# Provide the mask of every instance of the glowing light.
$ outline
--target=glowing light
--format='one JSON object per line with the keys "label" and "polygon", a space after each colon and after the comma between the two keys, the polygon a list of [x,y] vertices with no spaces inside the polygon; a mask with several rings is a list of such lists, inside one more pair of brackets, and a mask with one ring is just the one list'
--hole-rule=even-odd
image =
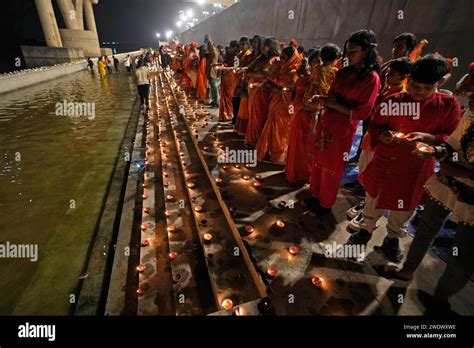
{"label": "glowing light", "polygon": [[312,284],[317,287],[322,287],[323,283],[323,279],[319,277],[313,277],[312,280]]}
{"label": "glowing light", "polygon": [[141,264],[136,267],[136,268],[139,273],[141,273],[145,271],[147,267],[146,264]]}
{"label": "glowing light", "polygon": [[278,271],[276,268],[277,267],[270,266],[267,270],[267,274],[271,277],[275,277],[277,275]]}
{"label": "glowing light", "polygon": [[233,301],[230,299],[224,299],[221,304],[222,307],[226,310],[230,310],[233,306]]}
{"label": "glowing light", "polygon": [[295,255],[296,255],[300,252],[299,251],[298,247],[297,247],[293,245],[294,246],[290,246],[288,250],[290,254]]}
{"label": "glowing light", "polygon": [[253,233],[255,230],[253,226],[249,225],[246,225],[248,226],[244,226],[246,227],[244,228],[247,233]]}
{"label": "glowing light", "polygon": [[177,252],[171,252],[169,253],[169,257],[172,261],[173,260],[177,258],[178,254]]}
{"label": "glowing light", "polygon": [[234,313],[237,316],[247,316],[248,313],[246,308],[244,306],[241,306],[237,307],[237,308]]}

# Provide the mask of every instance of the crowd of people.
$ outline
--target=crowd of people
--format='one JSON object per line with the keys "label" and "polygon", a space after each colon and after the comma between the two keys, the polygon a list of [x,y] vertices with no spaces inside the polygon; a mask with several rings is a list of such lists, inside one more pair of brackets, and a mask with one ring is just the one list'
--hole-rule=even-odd
{"label": "crowd of people", "polygon": [[[457,232],[447,263],[447,267],[437,286],[435,298],[438,304],[447,305],[449,297],[463,288],[474,272],[474,124],[474,63],[470,64],[467,73],[452,92],[442,88],[452,75],[453,63],[437,52],[425,54],[427,40],[418,41],[413,33],[398,34],[393,41],[392,57],[384,62],[377,50],[378,44],[375,33],[369,30],[361,30],[350,35],[340,48],[333,43],[307,50],[292,39],[288,44],[273,37],[243,37],[224,48],[214,43],[210,35],[206,35],[202,44],[194,42],[184,45],[172,42],[169,48],[171,60],[167,65],[176,72],[186,87],[194,91],[197,99],[219,110],[219,121],[232,121],[236,133],[243,137],[247,148],[256,150],[259,162],[266,160],[285,164],[286,181],[291,184],[310,184],[311,197],[303,203],[318,216],[331,213],[347,164],[351,162],[359,165],[358,183],[365,191],[365,199],[348,211],[350,236],[347,243],[366,245],[376,232],[380,218],[387,213],[387,235],[378,250],[389,262],[398,263],[404,258],[399,239],[406,235],[408,224],[418,206],[425,203],[421,221],[402,268],[384,267],[385,276],[409,280],[450,215],[457,223]],[[363,124],[363,137],[356,157],[349,157],[359,123]],[[469,100],[464,112],[457,97],[462,95]],[[437,161],[441,169],[435,171]]]}

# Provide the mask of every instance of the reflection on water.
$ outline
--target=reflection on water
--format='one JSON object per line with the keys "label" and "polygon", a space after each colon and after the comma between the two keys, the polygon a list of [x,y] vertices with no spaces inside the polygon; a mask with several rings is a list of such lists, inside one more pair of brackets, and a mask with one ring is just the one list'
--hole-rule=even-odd
{"label": "reflection on water", "polygon": [[[120,147],[136,95],[131,77],[125,74],[111,76],[103,80],[87,71],[82,72],[15,92],[0,96],[0,244],[37,244],[39,249],[39,262],[33,263],[26,259],[0,258],[0,314],[67,314],[70,307],[70,300],[86,260],[86,253],[98,220],[114,165],[121,151]],[[56,116],[55,104],[63,101],[95,103],[95,118],[63,116]]]}

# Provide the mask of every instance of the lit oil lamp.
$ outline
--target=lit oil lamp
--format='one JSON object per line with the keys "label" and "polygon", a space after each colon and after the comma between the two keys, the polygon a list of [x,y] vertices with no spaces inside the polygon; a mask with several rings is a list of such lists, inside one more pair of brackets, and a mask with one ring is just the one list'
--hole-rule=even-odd
{"label": "lit oil lamp", "polygon": [[253,185],[255,188],[260,188],[262,184],[261,183],[257,181],[258,182],[254,182]]}
{"label": "lit oil lamp", "polygon": [[230,208],[229,206],[229,211],[231,214],[232,215],[236,213],[237,212],[237,208],[232,206]]}
{"label": "lit oil lamp", "polygon": [[313,277],[311,281],[312,281],[312,284],[316,287],[322,287],[323,283],[323,279],[319,277],[315,276],[317,277]]}
{"label": "lit oil lamp", "polygon": [[293,245],[289,247],[288,250],[291,255],[297,255],[299,252],[299,248]]}
{"label": "lit oil lamp", "polygon": [[200,206],[197,206],[193,209],[196,211],[194,212],[201,213],[205,210],[204,209],[203,207],[199,205]]}
{"label": "lit oil lamp", "polygon": [[143,296],[145,292],[145,289],[142,287],[138,287],[140,288],[137,288],[136,292],[138,296]]}
{"label": "lit oil lamp", "polygon": [[170,194],[166,196],[167,201],[173,201],[174,200],[174,196]]}
{"label": "lit oil lamp", "polygon": [[146,223],[142,223],[141,226],[141,230],[143,230],[143,231],[147,229],[148,229],[149,225]]}
{"label": "lit oil lamp", "polygon": [[427,154],[432,154],[434,152],[433,148],[422,143],[417,142],[416,145],[417,152],[418,151]]}
{"label": "lit oil lamp", "polygon": [[251,179],[252,178],[248,175],[244,175],[243,178],[243,179],[247,181]]}
{"label": "lit oil lamp", "polygon": [[151,212],[151,208],[149,207],[144,207],[143,210],[144,213],[149,214]]}
{"label": "lit oil lamp", "polygon": [[241,169],[241,166],[238,164],[233,166],[237,169]]}
{"label": "lit oil lamp", "polygon": [[406,135],[404,133],[400,132],[390,131],[393,137],[400,139],[404,138]]}
{"label": "lit oil lamp", "polygon": [[177,258],[178,254],[177,252],[170,252],[169,255],[170,260],[175,260]]}
{"label": "lit oil lamp", "polygon": [[234,311],[233,315],[238,316],[247,316],[248,313],[246,308],[244,306],[240,306]]}
{"label": "lit oil lamp", "polygon": [[223,165],[222,168],[223,170],[227,170],[228,168],[228,166],[227,165]]}
{"label": "lit oil lamp", "polygon": [[197,200],[197,197],[192,197],[191,200],[194,204]]}
{"label": "lit oil lamp", "polygon": [[246,225],[248,226],[244,226],[246,227],[244,228],[247,233],[250,234],[254,232],[255,230],[253,226],[249,225]]}
{"label": "lit oil lamp", "polygon": [[149,239],[145,239],[141,242],[141,246],[144,247],[146,247],[150,245],[150,241]]}
{"label": "lit oil lamp", "polygon": [[276,267],[271,266],[269,267],[268,267],[267,271],[267,275],[272,278],[276,277],[276,276],[278,272],[278,269],[277,271]]}
{"label": "lit oil lamp", "polygon": [[146,269],[147,268],[146,264],[141,264],[137,266],[136,269],[139,273],[143,273]]}
{"label": "lit oil lamp", "polygon": [[204,151],[208,151],[209,149],[209,147],[208,146],[204,146],[203,149]]}
{"label": "lit oil lamp", "polygon": [[247,164],[244,166],[248,169],[252,168],[252,165],[251,164]]}
{"label": "lit oil lamp", "polygon": [[284,223],[283,219],[279,218],[276,221],[276,226],[282,229],[285,227],[285,221]]}
{"label": "lit oil lamp", "polygon": [[220,186],[223,184],[223,179],[221,178],[216,178],[215,180],[217,185]]}
{"label": "lit oil lamp", "polygon": [[187,186],[188,188],[193,189],[196,187],[195,183],[188,183]]}
{"label": "lit oil lamp", "polygon": [[213,235],[209,233],[207,233],[203,235],[204,242],[207,244],[210,244],[211,243],[213,239]]}
{"label": "lit oil lamp", "polygon": [[148,196],[147,194],[143,194],[142,196],[143,200],[145,200],[149,197]]}
{"label": "lit oil lamp", "polygon": [[259,181],[263,181],[263,179],[262,175],[257,175],[256,174],[255,179]]}
{"label": "lit oil lamp", "polygon": [[163,172],[163,176],[166,178],[170,177],[168,176],[170,175],[166,172]]}
{"label": "lit oil lamp", "polygon": [[143,188],[147,188],[148,187],[146,183],[143,183],[142,186]]}
{"label": "lit oil lamp", "polygon": [[171,225],[167,227],[167,231],[170,233],[172,233],[176,231],[176,227],[173,225]]}
{"label": "lit oil lamp", "polygon": [[222,308],[224,308],[226,310],[230,310],[233,306],[233,301],[230,299],[224,299],[221,304]]}
{"label": "lit oil lamp", "polygon": [[165,210],[165,215],[167,218],[171,217],[173,213],[172,212],[167,210],[166,212]]}

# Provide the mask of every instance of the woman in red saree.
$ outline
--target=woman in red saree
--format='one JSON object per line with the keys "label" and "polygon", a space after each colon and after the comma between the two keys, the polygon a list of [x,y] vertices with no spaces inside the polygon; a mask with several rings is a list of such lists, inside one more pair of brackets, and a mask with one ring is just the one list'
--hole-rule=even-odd
{"label": "woman in red saree", "polygon": [[282,51],[279,62],[272,71],[269,76],[266,83],[272,84],[272,88],[271,97],[268,114],[261,136],[256,145],[257,157],[258,161],[261,161],[268,157],[273,162],[283,162],[286,156],[286,151],[288,143],[291,119],[294,113],[294,107],[292,104],[292,91],[298,78],[297,69],[301,62],[301,57],[297,50],[293,47],[289,46]]}
{"label": "woman in red saree", "polygon": [[264,41],[263,37],[259,35],[255,35],[251,40],[252,52],[251,56],[249,56],[248,62],[244,61],[245,66],[247,69],[242,78],[242,85],[244,89],[242,93],[238,116],[233,130],[241,136],[245,136],[248,124],[249,115],[250,99],[250,95],[253,91],[249,90],[249,79],[247,73],[248,67],[252,65],[263,52],[263,45]]}
{"label": "woman in red saree", "polygon": [[378,54],[376,48],[376,36],[372,31],[362,30],[351,35],[344,47],[344,54],[348,59],[350,65],[339,70],[330,88],[328,97],[317,99],[328,110],[322,114],[317,126],[315,159],[311,177],[310,187],[312,195],[310,199],[305,200],[305,204],[315,212],[322,214],[329,213],[332,206],[336,200],[346,161],[348,161],[352,143],[359,121],[369,117],[376,100],[381,85],[378,73]]}
{"label": "woman in red saree", "polygon": [[299,78],[295,87],[296,91],[293,103],[295,114],[291,122],[290,131],[285,169],[286,177],[286,181],[291,184],[304,184],[308,182],[311,174],[313,159],[315,135],[310,133],[313,115],[314,111],[310,105],[305,105],[305,96],[311,86],[313,77],[311,73],[316,66],[320,64],[319,49],[310,55],[308,60],[304,59],[298,71]]}
{"label": "woman in red saree", "polygon": [[[220,88],[220,100],[219,121],[228,121],[232,120],[233,116],[233,97],[234,93],[237,83],[236,76],[232,70],[228,69],[223,71],[222,78]],[[225,58],[224,66],[228,68],[229,67],[233,67],[235,59],[240,48],[238,41],[231,41]]]}
{"label": "woman in red saree", "polygon": [[248,102],[249,114],[247,127],[245,133],[245,144],[249,147],[254,147],[258,141],[262,132],[268,113],[271,89],[267,86],[264,83],[269,71],[274,64],[277,63],[280,55],[279,42],[274,38],[266,38],[262,49],[263,53],[252,62],[247,71],[247,77],[249,81],[249,98]]}
{"label": "woman in red saree", "polygon": [[[233,108],[238,110],[237,114],[235,118],[234,129],[240,136],[245,133],[248,121],[248,87],[245,72],[247,69],[249,64],[254,60],[255,54],[255,50],[250,45],[246,45],[244,38],[240,40],[241,50],[238,56],[239,60],[238,65],[239,70],[235,74],[235,76],[237,83],[236,89],[234,95],[234,103],[238,103],[238,108]],[[244,49],[248,46],[248,49]],[[244,71],[239,69],[244,69]]]}
{"label": "woman in red saree", "polygon": [[200,52],[200,59],[196,85],[196,96],[199,102],[206,102],[207,88],[207,83],[206,70],[207,62],[208,50],[206,46],[201,46],[199,50]]}

